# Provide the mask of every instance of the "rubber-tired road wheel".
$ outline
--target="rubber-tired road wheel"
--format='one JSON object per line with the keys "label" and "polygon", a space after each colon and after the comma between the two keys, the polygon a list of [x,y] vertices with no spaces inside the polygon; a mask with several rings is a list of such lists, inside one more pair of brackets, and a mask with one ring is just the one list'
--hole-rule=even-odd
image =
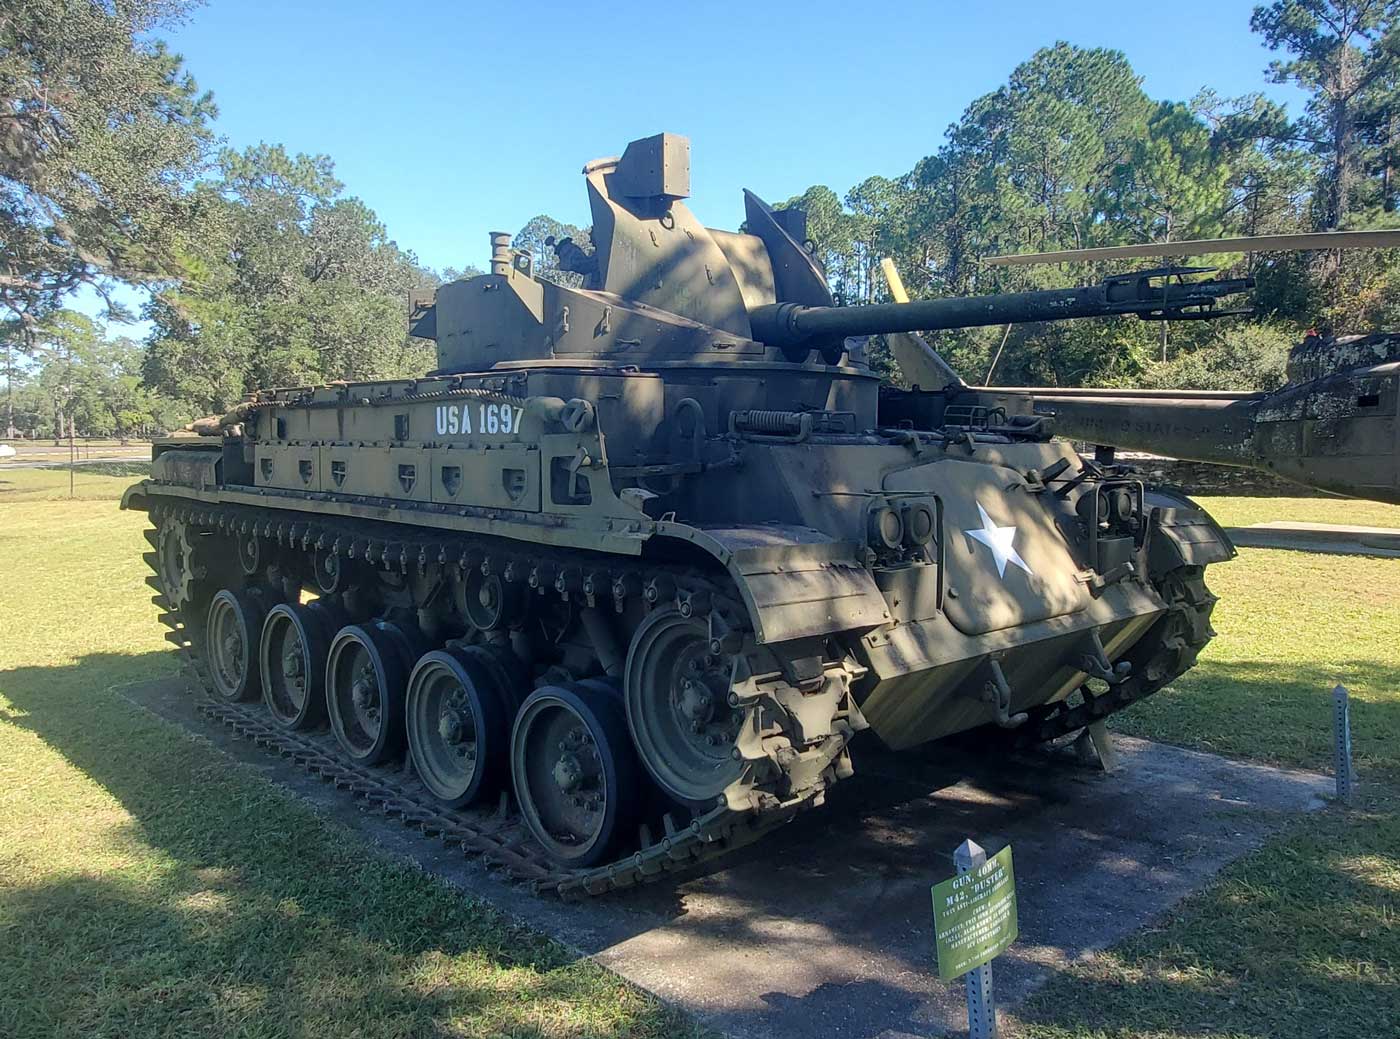
{"label": "rubber-tired road wheel", "polygon": [[275,723],[287,730],[313,729],[324,721],[326,713],[325,674],[331,640],[340,624],[330,608],[320,603],[302,604],[280,603],[269,611],[262,629],[259,651],[259,662],[263,698]]}
{"label": "rubber-tired road wheel", "polygon": [[328,654],[325,679],[327,712],[331,727],[344,752],[355,762],[366,766],[380,763],[401,750],[403,743],[404,694],[409,667],[416,655],[410,637],[394,623],[378,621],[341,628],[333,640]]}
{"label": "rubber-tired road wheel", "polygon": [[260,677],[256,651],[266,612],[260,596],[255,591],[222,589],[211,600],[206,617],[205,642],[213,691],[218,698],[230,702],[248,701],[257,697],[260,690]]}
{"label": "rubber-tired road wheel", "polygon": [[568,686],[543,686],[528,697],[517,716],[512,737],[511,764],[515,793],[527,826],[553,861],[568,867],[590,867],[609,860],[620,843],[635,832],[640,810],[640,772],[628,734],[624,713],[617,697],[586,682]]}
{"label": "rubber-tired road wheel", "polygon": [[434,650],[420,658],[408,681],[406,697],[406,729],[410,753],[422,782],[436,798],[451,807],[464,807],[501,789],[509,773],[511,724],[517,700],[501,683],[505,672],[491,668],[486,652],[475,648]]}
{"label": "rubber-tired road wheel", "polygon": [[686,617],[673,608],[651,612],[634,633],[625,668],[626,717],[641,760],[663,790],[677,801],[695,807],[709,807],[740,774],[743,766],[732,754],[742,720],[742,712],[729,706],[732,659],[711,653],[707,622],[697,617]]}

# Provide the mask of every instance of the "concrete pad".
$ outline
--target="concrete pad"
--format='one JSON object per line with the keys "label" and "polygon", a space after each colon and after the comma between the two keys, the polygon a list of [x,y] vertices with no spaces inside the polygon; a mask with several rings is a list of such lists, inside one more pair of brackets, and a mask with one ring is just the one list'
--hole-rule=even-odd
{"label": "concrete pad", "polygon": [[1375,557],[1400,557],[1400,530],[1395,529],[1337,524],[1326,524],[1291,521],[1274,521],[1243,527],[1227,528],[1227,533],[1237,546],[1275,548],[1331,554],[1365,555]]}
{"label": "concrete pad", "polygon": [[1120,770],[1111,775],[1086,770],[1057,755],[1016,756],[995,762],[966,749],[938,745],[921,754],[890,755],[870,743],[854,747],[857,777],[834,788],[829,803],[701,874],[583,904],[562,904],[504,883],[477,864],[360,806],[282,759],[237,740],[198,713],[180,680],[167,680],[127,690],[131,700],[198,733],[372,840],[558,939],[732,1036],[796,1039],[814,1035],[888,1038],[953,1034],[966,1028],[962,982],[945,985],[936,980],[929,886],[953,873],[952,850],[970,835],[992,852],[1013,844],[1022,937],[994,967],[999,1005],[1008,1011],[1056,972],[1139,929],[1300,813],[1320,808],[1332,783],[1322,775],[1263,767],[1115,735]]}

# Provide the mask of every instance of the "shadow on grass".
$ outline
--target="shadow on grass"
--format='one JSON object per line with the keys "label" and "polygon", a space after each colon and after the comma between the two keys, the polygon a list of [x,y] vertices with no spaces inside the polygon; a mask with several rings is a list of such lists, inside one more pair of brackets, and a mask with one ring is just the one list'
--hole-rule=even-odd
{"label": "shadow on grass", "polygon": [[1360,1039],[1395,1034],[1400,1015],[1400,930],[1394,926],[1400,894],[1400,797],[1393,788],[1373,788],[1369,799],[1353,810],[1324,812],[1227,869],[1212,887],[1191,899],[1157,927],[1141,932],[1092,963],[1060,976],[1036,993],[1019,1014],[1028,1036],[1101,1035],[1310,1037],[1322,1035]]}
{"label": "shadow on grass", "polygon": [[[1332,690],[1339,682],[1356,691],[1350,701],[1354,760],[1360,776],[1400,784],[1400,662],[1371,659],[1305,666],[1206,659],[1167,689],[1115,717],[1114,728],[1130,734],[1259,761],[1330,772],[1334,759]],[[1372,698],[1368,689],[1389,694],[1387,699]]]}
{"label": "shadow on grass", "polygon": [[[84,783],[71,777],[43,780],[53,761],[42,748],[22,739],[10,741],[36,760],[7,763],[25,771],[48,816],[70,816],[79,855],[51,837],[16,840],[0,859],[24,866],[0,868],[0,970],[8,980],[0,994],[0,1033],[6,1036],[97,1035],[364,1035],[511,1034],[668,1035],[690,1032],[690,1026],[609,974],[424,875],[371,853],[274,786],[227,768],[227,760],[118,698],[111,683],[169,674],[169,654],[139,656],[93,655],[71,667],[23,668],[0,673],[0,690],[13,707],[0,722],[30,731],[117,800],[126,814],[117,825],[96,825]],[[34,818],[34,831],[51,834],[46,818]]]}
{"label": "shadow on grass", "polygon": [[[226,759],[118,698],[111,685],[169,675],[170,654],[94,655],[73,666],[0,672],[0,690],[14,707],[0,722],[32,732],[120,802],[124,821],[98,834],[104,866],[92,866],[55,845],[47,868],[9,876],[0,908],[0,1035],[554,1035],[644,1036],[684,1034],[692,1027],[561,948],[513,926],[496,912],[397,864],[364,853],[360,842],[268,783],[228,769]],[[1033,1035],[1130,1034],[1149,1029],[1167,1035],[1374,1036],[1400,1016],[1400,936],[1393,924],[1400,879],[1400,834],[1392,801],[1364,814],[1331,813],[1309,820],[1226,872],[1223,882],[1190,900],[1173,921],[1133,938],[1095,966],[1060,975],[1025,1011]],[[1295,674],[1280,707],[1269,701],[1280,689],[1269,668],[1242,666],[1240,680],[1226,683],[1209,663],[1200,687],[1175,693],[1215,731],[1238,735],[1230,715],[1271,711],[1275,723],[1310,717],[1318,674]],[[776,1011],[840,1023],[842,1035],[873,1036],[866,1007],[892,1005],[913,1035],[923,1030],[909,992],[890,981],[822,985],[806,997],[764,996]],[[928,868],[926,849],[891,847],[884,868],[915,874]],[[820,857],[815,831],[793,828],[776,837],[771,854],[788,844]],[[869,807],[835,800],[824,824],[855,823]],[[1400,718],[1384,703],[1364,720],[1375,733],[1394,732]],[[930,767],[905,761],[899,776],[913,789]],[[3,850],[42,859],[48,848]],[[794,963],[811,953],[795,938]],[[51,809],[78,815],[82,801]]]}

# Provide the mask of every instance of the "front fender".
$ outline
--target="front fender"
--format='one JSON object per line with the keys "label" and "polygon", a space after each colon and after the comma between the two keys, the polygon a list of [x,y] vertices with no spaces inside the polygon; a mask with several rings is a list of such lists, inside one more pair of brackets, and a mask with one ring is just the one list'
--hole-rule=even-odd
{"label": "front fender", "polygon": [[727,569],[745,603],[758,642],[773,643],[852,630],[861,631],[885,625],[891,619],[885,601],[870,571],[857,562],[855,544],[834,540],[819,531],[804,527],[775,525],[703,529],[675,523],[659,523],[656,538],[689,542]]}
{"label": "front fender", "polygon": [[1202,508],[1178,488],[1154,487],[1146,490],[1146,504],[1153,516],[1149,552],[1149,571],[1154,579],[1181,566],[1202,566],[1232,559],[1238,554],[1226,531]]}
{"label": "front fender", "polygon": [[149,486],[149,481],[143,480],[128,487],[123,493],[120,503],[120,509],[145,511],[148,509],[147,494]]}

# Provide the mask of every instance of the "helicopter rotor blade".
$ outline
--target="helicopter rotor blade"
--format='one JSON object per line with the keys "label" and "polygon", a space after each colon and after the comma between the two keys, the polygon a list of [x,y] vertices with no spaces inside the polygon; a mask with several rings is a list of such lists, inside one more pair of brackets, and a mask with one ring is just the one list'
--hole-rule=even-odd
{"label": "helicopter rotor blade", "polygon": [[1078,262],[1140,257],[1196,256],[1214,253],[1299,251],[1325,249],[1400,248],[1400,230],[1375,230],[1287,234],[1131,245],[1023,254],[1007,254],[983,257],[981,262],[988,266],[1008,266]]}

